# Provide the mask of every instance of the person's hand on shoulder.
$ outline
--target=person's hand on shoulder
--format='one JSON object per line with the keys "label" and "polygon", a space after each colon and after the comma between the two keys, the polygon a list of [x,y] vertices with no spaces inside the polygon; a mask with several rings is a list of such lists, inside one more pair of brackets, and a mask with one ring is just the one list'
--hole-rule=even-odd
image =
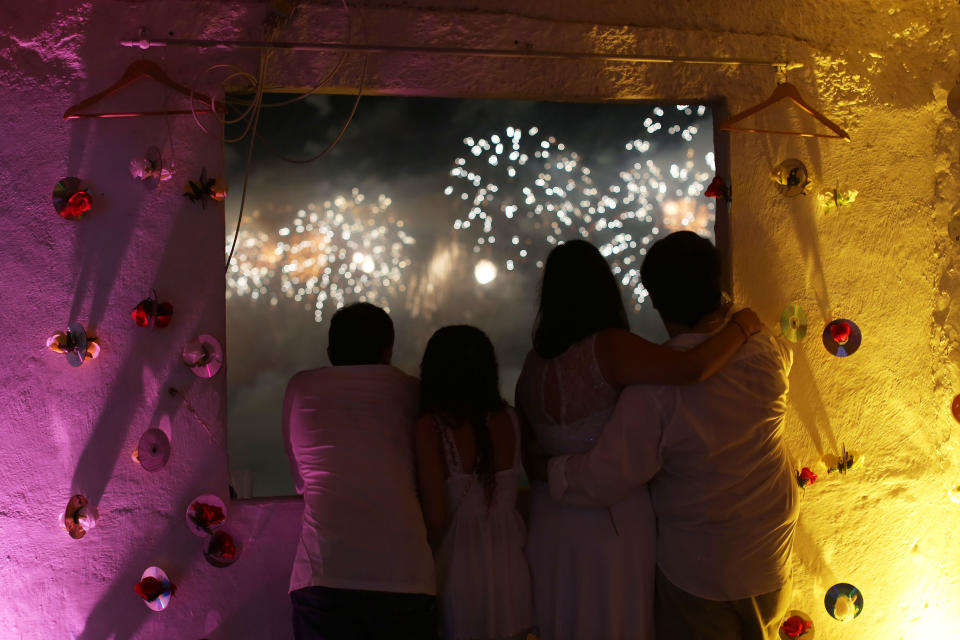
{"label": "person's hand on shoulder", "polygon": [[763,328],[763,324],[753,310],[749,308],[743,308],[733,314],[730,321],[738,326],[744,334],[746,339],[753,335],[760,332]]}

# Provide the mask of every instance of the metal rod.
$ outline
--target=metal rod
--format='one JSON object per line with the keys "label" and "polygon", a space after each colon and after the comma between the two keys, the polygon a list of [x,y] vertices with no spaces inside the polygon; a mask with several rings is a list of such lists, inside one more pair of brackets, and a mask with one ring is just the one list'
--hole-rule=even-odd
{"label": "metal rod", "polygon": [[286,42],[208,40],[171,38],[154,40],[147,39],[122,41],[121,46],[145,49],[168,46],[189,46],[205,48],[255,48],[259,49],[266,48],[302,51],[372,53],[450,55],[495,58],[526,58],[549,59],[593,60],[647,63],[668,63],[722,65],[753,65],[770,66],[789,70],[803,67],[802,63],[744,58],[720,58],[586,52],[541,51],[430,47],[329,43],[308,43]]}

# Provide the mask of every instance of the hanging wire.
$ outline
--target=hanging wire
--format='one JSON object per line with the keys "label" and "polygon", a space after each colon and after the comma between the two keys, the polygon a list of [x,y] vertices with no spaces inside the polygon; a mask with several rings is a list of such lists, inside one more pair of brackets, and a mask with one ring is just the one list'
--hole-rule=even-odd
{"label": "hanging wire", "polygon": [[367,59],[365,56],[364,58],[361,71],[361,78],[358,91],[349,114],[335,138],[323,149],[313,156],[304,159],[288,157],[284,155],[259,134],[256,134],[258,139],[269,152],[284,161],[295,164],[309,164],[319,159],[324,156],[336,146],[344,136],[356,113],[363,92],[366,71]]}
{"label": "hanging wire", "polygon": [[250,106],[254,108],[252,120],[243,134],[247,135],[247,131],[252,131],[246,158],[240,204],[237,221],[231,246],[226,260],[224,274],[228,271],[236,245],[243,216],[243,212],[246,198],[253,153],[261,110],[257,108],[262,97],[263,89],[263,84],[262,80],[265,74],[267,53],[261,50],[260,80],[257,84],[257,89],[254,100]]}
{"label": "hanging wire", "polygon": [[[233,237],[224,268],[226,273],[229,269],[236,246],[242,221],[255,143],[259,139],[267,148],[276,153],[257,131],[263,106],[283,106],[304,99],[317,91],[333,77],[343,64],[346,55],[342,55],[337,63],[317,87],[292,99],[279,103],[264,105],[263,100],[264,86],[269,56],[273,50],[261,49],[259,75],[256,79],[251,74],[241,71],[236,72],[227,78],[242,76],[253,82],[255,90],[253,99],[242,114],[233,120],[224,119],[224,124],[240,122],[253,114],[242,135],[234,139],[224,138],[224,143],[238,142],[249,134],[250,140],[246,159],[239,211]],[[278,153],[276,155],[291,163],[304,164],[312,162],[327,154],[343,137],[356,112],[363,90],[366,76],[367,56],[364,56],[361,69],[361,75],[356,98],[349,116],[333,141],[319,153],[308,159],[287,158]],[[346,0],[340,0],[347,15],[347,43],[351,40],[352,26],[350,12]],[[279,24],[268,25],[268,41],[275,37]],[[366,27],[361,13],[360,17],[361,29],[365,36]],[[200,123],[194,111],[194,120],[206,131]],[[193,102],[191,94],[191,110],[193,110]]]}

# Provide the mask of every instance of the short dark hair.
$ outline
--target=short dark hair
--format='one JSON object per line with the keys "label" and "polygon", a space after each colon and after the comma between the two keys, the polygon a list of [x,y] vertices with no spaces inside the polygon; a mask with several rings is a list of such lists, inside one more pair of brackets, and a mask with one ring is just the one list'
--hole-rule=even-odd
{"label": "short dark hair", "polygon": [[650,248],[641,267],[641,282],[649,294],[654,306],[664,320],[690,327],[696,326],[703,317],[717,310],[722,303],[721,274],[721,260],[719,252],[710,241],[690,231],[678,231],[654,243]]}
{"label": "short dark hair", "polygon": [[558,356],[575,343],[599,331],[609,328],[630,329],[618,284],[608,264],[597,248],[588,242],[577,239],[562,243],[553,249],[547,257],[541,284],[539,308],[534,327],[533,340],[534,349],[541,357],[549,359]]}
{"label": "short dark hair", "polygon": [[389,315],[382,309],[370,303],[361,302],[348,305],[338,310],[331,318],[328,336],[328,356],[333,366],[384,364],[384,354],[394,344],[394,327]]}

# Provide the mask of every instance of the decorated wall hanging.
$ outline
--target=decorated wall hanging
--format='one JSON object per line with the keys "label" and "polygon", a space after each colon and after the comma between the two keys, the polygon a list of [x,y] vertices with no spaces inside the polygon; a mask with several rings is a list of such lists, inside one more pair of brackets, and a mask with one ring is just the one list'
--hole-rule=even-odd
{"label": "decorated wall hanging", "polygon": [[794,610],[789,612],[781,625],[779,629],[779,636],[780,640],[814,640],[815,633],[812,619],[808,615],[801,611]]}
{"label": "decorated wall hanging", "polygon": [[201,537],[209,536],[226,522],[227,510],[223,500],[213,494],[204,494],[196,498],[188,505],[185,515],[188,528],[194,535]]}
{"label": "decorated wall hanging", "polygon": [[79,219],[92,208],[93,200],[88,187],[81,179],[73,177],[66,177],[57,182],[53,191],[52,199],[54,207],[58,214],[65,219],[72,220]]}
{"label": "decorated wall hanging", "polygon": [[782,162],[771,170],[771,180],[778,185],[780,193],[787,197],[792,197],[800,195],[806,195],[812,187],[813,183],[809,177],[805,166],[799,159],[791,158]]}
{"label": "decorated wall hanging", "polygon": [[219,202],[224,200],[227,194],[227,187],[215,178],[208,178],[204,167],[197,181],[188,181],[184,194],[191,202],[199,203],[204,211],[208,201],[212,200]]}
{"label": "decorated wall hanging", "polygon": [[71,366],[78,367],[82,365],[84,361],[97,358],[101,351],[97,337],[88,336],[81,323],[74,322],[69,324],[66,332],[56,332],[46,340],[46,347],[57,353],[65,354],[67,361]]}
{"label": "decorated wall hanging", "polygon": [[782,335],[791,342],[797,343],[803,340],[807,333],[808,323],[806,314],[800,306],[796,303],[791,303],[783,310],[780,323]]}
{"label": "decorated wall hanging", "polygon": [[171,598],[175,593],[176,587],[170,580],[165,572],[158,567],[153,566],[147,568],[143,573],[139,582],[135,585],[134,590],[145,602],[148,608],[154,611],[161,611],[167,608]]}
{"label": "decorated wall hanging", "polygon": [[861,613],[865,601],[862,594],[855,586],[845,583],[838,583],[829,588],[824,599],[825,608],[830,615],[838,621],[845,622],[854,619]]}
{"label": "decorated wall hanging", "polygon": [[862,337],[860,329],[853,321],[846,319],[836,319],[827,324],[822,335],[823,343],[828,352],[837,357],[845,357],[851,355],[857,351],[861,345]]}
{"label": "decorated wall hanging", "polygon": [[213,336],[202,334],[197,339],[186,344],[182,352],[182,360],[197,377],[211,378],[221,369],[223,358],[223,353],[221,345]]}
{"label": "decorated wall hanging", "polygon": [[144,432],[139,441],[137,448],[133,451],[132,459],[143,467],[146,471],[153,472],[157,471],[164,467],[169,459],[171,450],[169,438],[162,430],[153,428]]}
{"label": "decorated wall hanging", "polygon": [[219,568],[230,566],[237,560],[240,552],[239,538],[230,532],[222,529],[216,531],[205,540],[203,546],[203,554],[207,561],[212,565]]}
{"label": "decorated wall hanging", "polygon": [[168,302],[158,302],[156,291],[152,291],[151,296],[141,301],[131,312],[131,316],[137,325],[141,327],[150,327],[163,328],[169,325],[172,318],[173,310],[173,306]]}
{"label": "decorated wall hanging", "polygon": [[837,187],[822,192],[818,197],[819,203],[824,213],[836,212],[842,208],[850,206],[855,200],[859,192],[853,189],[843,190]]}
{"label": "decorated wall hanging", "polygon": [[84,537],[86,533],[95,527],[98,519],[98,511],[95,506],[89,504],[88,500],[84,495],[78,494],[71,497],[64,511],[59,514],[59,526],[70,534],[70,538],[79,539]]}
{"label": "decorated wall hanging", "polygon": [[161,152],[157,147],[151,146],[147,150],[144,156],[132,159],[129,164],[129,169],[132,177],[145,183],[146,187],[151,189],[155,188],[162,182],[170,180],[173,174],[171,162],[169,168],[164,165]]}

